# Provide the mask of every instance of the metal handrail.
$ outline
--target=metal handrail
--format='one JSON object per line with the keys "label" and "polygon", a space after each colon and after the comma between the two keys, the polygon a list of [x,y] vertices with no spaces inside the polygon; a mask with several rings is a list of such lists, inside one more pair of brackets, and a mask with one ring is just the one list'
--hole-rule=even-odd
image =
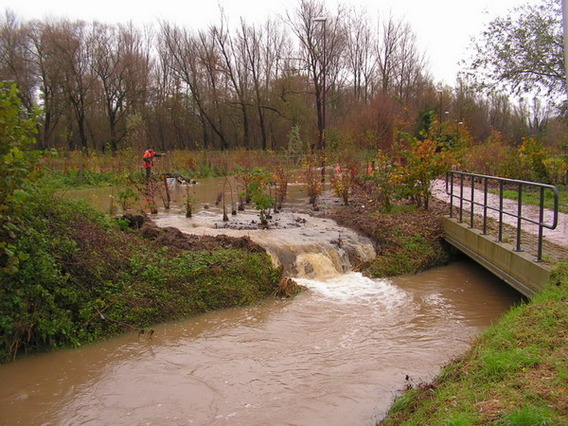
{"label": "metal handrail", "polygon": [[[542,262],[542,256],[543,229],[555,229],[558,224],[558,216],[559,194],[557,187],[552,185],[520,180],[456,171],[448,171],[446,175],[446,192],[450,197],[450,217],[453,217],[454,199],[459,200],[459,222],[463,224],[464,202],[469,204],[470,208],[469,212],[470,216],[469,223],[470,228],[474,228],[474,215],[475,205],[483,208],[482,219],[483,217],[482,234],[487,236],[487,223],[488,211],[494,211],[498,213],[498,242],[502,242],[503,232],[503,219],[505,214],[516,219],[516,246],[514,251],[521,252],[521,230],[523,222],[527,222],[538,225],[538,253],[535,262]],[[539,219],[534,219],[523,215],[522,195],[524,188],[537,188],[540,190]],[[518,196],[516,213],[505,211],[503,205],[503,192],[505,183],[516,186]],[[551,223],[544,223],[544,199],[546,190],[552,190],[554,197],[553,219]],[[499,207],[493,207],[488,204],[488,189],[491,182],[499,183]],[[475,187],[476,181],[483,186],[483,201],[475,200]],[[454,194],[454,178],[459,179],[459,194]],[[469,179],[469,186],[470,190],[469,197],[464,192],[464,182]]]}

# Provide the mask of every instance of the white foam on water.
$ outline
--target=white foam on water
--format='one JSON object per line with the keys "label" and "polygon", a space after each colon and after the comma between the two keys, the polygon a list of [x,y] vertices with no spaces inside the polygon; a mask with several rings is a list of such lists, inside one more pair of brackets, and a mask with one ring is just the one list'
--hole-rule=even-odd
{"label": "white foam on water", "polygon": [[356,272],[350,272],[339,276],[324,280],[318,280],[302,278],[294,278],[294,280],[300,284],[305,286],[315,293],[331,301],[335,301],[339,303],[379,304],[391,307],[395,307],[405,303],[410,297],[405,291],[384,279],[372,279],[364,276],[360,273]]}

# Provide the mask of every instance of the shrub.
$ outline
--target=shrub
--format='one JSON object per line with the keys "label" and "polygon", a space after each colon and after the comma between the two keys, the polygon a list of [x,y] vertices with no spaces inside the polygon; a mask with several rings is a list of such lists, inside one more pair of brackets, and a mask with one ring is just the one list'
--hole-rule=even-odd
{"label": "shrub", "polygon": [[34,115],[28,115],[22,106],[19,96],[19,92],[15,84],[0,82],[0,224],[0,267],[3,273],[8,274],[15,273],[18,269],[20,261],[25,260],[26,254],[18,251],[14,243],[19,236],[25,232],[23,224],[19,217],[28,197],[29,180],[34,172],[35,153],[25,151],[34,141],[32,136],[36,131],[36,121]]}

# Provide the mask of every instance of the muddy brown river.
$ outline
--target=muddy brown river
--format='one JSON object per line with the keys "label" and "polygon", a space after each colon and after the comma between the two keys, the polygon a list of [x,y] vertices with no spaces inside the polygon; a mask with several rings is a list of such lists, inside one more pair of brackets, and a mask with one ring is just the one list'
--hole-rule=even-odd
{"label": "muddy brown river", "polygon": [[[463,261],[416,275],[384,280],[372,280],[348,270],[353,257],[363,258],[372,255],[367,241],[327,220],[311,222],[300,214],[282,218],[280,228],[273,231],[231,230],[265,243],[275,263],[288,263],[289,273],[310,290],[290,300],[268,300],[256,306],[211,312],[185,321],[155,326],[153,338],[128,334],[95,345],[25,358],[0,367],[0,424],[17,425],[372,425],[384,416],[397,392],[407,384],[430,380],[447,361],[467,350],[474,338],[522,298],[519,294],[472,262]],[[159,213],[157,220],[160,225],[176,225],[186,232],[220,232],[220,226],[208,208],[190,220],[177,213]],[[342,246],[330,243],[340,233]]]}

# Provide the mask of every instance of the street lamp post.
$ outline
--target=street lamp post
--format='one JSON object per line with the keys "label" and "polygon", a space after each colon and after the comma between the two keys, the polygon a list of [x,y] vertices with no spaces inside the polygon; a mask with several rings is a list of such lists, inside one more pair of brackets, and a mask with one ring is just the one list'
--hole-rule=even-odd
{"label": "street lamp post", "polygon": [[439,101],[439,139],[441,139],[442,131],[442,119],[443,121],[442,114],[442,101],[443,91],[441,88],[436,91],[440,94]]}
{"label": "street lamp post", "polygon": [[322,174],[321,180],[322,184],[325,183],[325,170],[326,162],[325,158],[326,146],[326,94],[327,90],[326,85],[326,68],[327,62],[326,53],[326,27],[327,17],[315,17],[314,22],[323,22],[323,42],[322,65],[322,125],[320,139],[321,143],[320,150],[322,166],[321,174]]}
{"label": "street lamp post", "polygon": [[[563,25],[563,38],[564,52],[565,74],[565,87],[568,94],[568,0],[563,0],[562,3]],[[567,182],[568,180],[568,170],[567,172]]]}

